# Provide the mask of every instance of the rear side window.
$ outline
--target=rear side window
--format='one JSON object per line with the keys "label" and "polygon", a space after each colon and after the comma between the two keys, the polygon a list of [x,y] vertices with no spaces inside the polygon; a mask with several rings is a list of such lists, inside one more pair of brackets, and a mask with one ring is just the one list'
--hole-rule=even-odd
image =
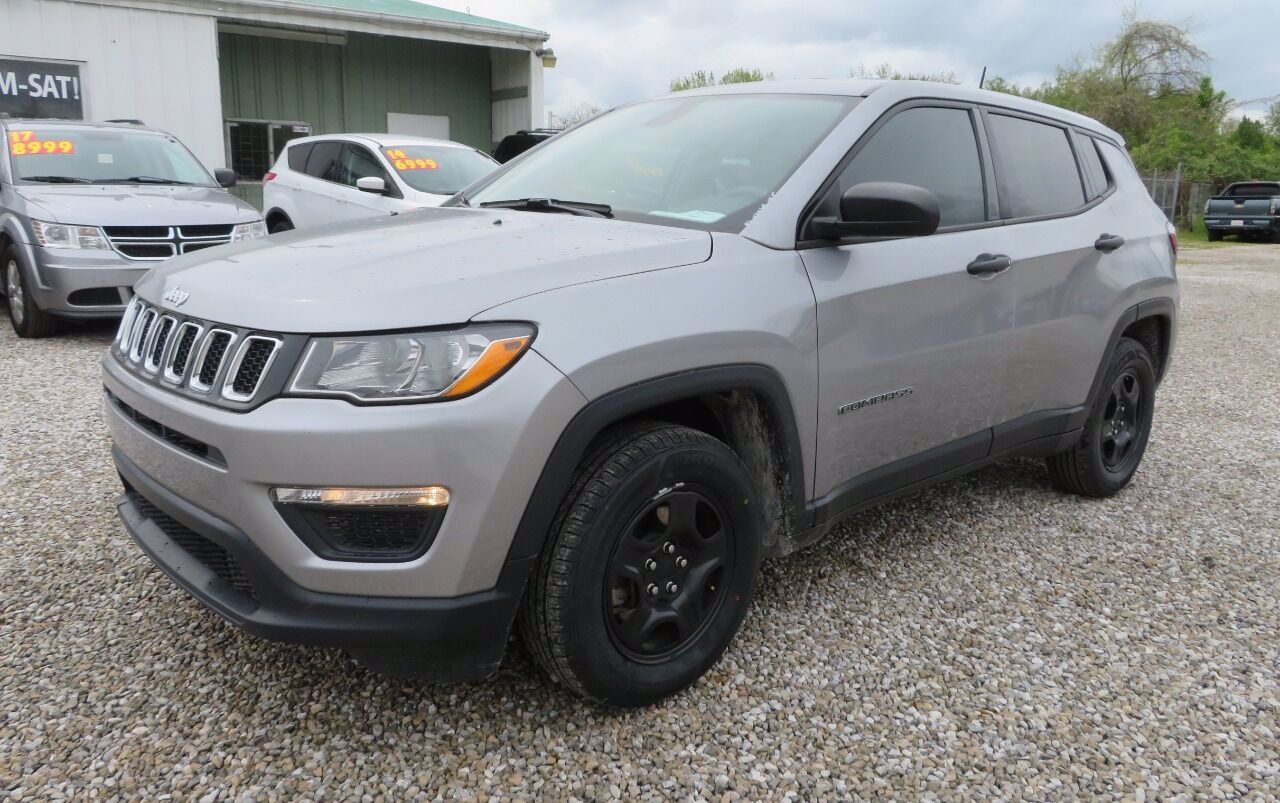
{"label": "rear side window", "polygon": [[985,221],[986,205],[978,145],[969,110],[954,108],[917,107],[900,112],[885,123],[859,151],[841,175],[838,184],[840,193],[859,183],[881,181],[897,182],[915,185],[930,190],[938,198],[941,212],[940,226],[971,224]]}
{"label": "rear side window", "polygon": [[288,165],[291,170],[297,172],[305,172],[307,160],[313,147],[313,143],[307,143],[299,145],[295,145],[288,148]]}
{"label": "rear side window", "polygon": [[1110,185],[1110,181],[1097,148],[1097,142],[1091,137],[1083,136],[1078,138],[1079,151],[1082,166],[1089,183],[1088,195],[1091,200],[1106,193]]}
{"label": "rear side window", "polygon": [[1012,218],[1060,214],[1076,209],[1085,203],[1083,187],[1066,129],[1056,126],[996,113],[988,116],[994,147],[995,166],[1001,192],[1002,212]]}
{"label": "rear side window", "polygon": [[314,145],[307,160],[305,173],[314,177],[332,181],[338,181],[339,163],[343,143],[336,141],[321,141]]}

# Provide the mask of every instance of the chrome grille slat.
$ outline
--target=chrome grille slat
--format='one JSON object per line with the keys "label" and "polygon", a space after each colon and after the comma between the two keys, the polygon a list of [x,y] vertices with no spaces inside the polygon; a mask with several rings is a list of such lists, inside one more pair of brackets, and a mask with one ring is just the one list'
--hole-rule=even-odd
{"label": "chrome grille slat", "polygon": [[223,385],[222,393],[223,397],[235,401],[246,402],[252,400],[263,378],[269,370],[282,343],[279,339],[257,335],[250,335],[243,340],[226,375]]}
{"label": "chrome grille slat", "polygon": [[136,363],[141,360],[150,329],[157,316],[155,308],[149,308],[141,313],[136,332],[132,333],[129,354],[130,361]]}
{"label": "chrome grille slat", "polygon": [[209,393],[232,346],[237,338],[236,333],[220,328],[213,328],[208,332],[200,346],[188,384],[191,389],[201,393]]}
{"label": "chrome grille slat", "polygon": [[180,384],[185,376],[187,367],[191,364],[191,356],[203,333],[203,326],[192,321],[186,321],[180,325],[174,335],[174,345],[170,355],[165,364],[164,379],[169,382],[176,384]]}
{"label": "chrome grille slat", "polygon": [[164,362],[165,350],[177,321],[172,315],[165,315],[159,318],[158,323],[153,325],[154,331],[151,338],[151,342],[147,347],[143,364],[144,370],[150,373],[156,373]]}

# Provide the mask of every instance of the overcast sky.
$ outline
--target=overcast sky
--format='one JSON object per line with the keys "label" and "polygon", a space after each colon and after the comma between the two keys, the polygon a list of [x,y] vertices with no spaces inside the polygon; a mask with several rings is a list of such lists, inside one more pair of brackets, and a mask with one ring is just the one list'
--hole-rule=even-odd
{"label": "overcast sky", "polygon": [[[886,61],[900,71],[953,71],[962,82],[976,84],[984,63],[991,74],[1034,85],[1053,74],[1056,66],[1087,56],[1119,29],[1125,0],[761,0],[435,0],[433,4],[546,30],[560,63],[546,74],[545,108],[560,113],[585,102],[603,107],[666,93],[671,78],[701,68],[719,73],[736,66],[758,67],[780,78],[845,77],[860,65],[869,70]],[[1213,58],[1208,67],[1217,85],[1239,101],[1280,94],[1280,0],[1146,0],[1139,5],[1140,16],[1190,24],[1195,40]]]}

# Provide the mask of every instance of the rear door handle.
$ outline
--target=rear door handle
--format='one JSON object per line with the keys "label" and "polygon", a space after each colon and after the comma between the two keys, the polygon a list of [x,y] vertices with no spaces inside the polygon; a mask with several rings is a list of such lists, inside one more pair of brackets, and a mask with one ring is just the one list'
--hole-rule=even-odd
{"label": "rear door handle", "polygon": [[1094,248],[1103,253],[1110,253],[1116,251],[1125,244],[1125,239],[1117,235],[1112,235],[1104,233],[1094,242]]}
{"label": "rear door handle", "polygon": [[1006,255],[995,255],[987,253],[981,254],[966,267],[969,274],[983,277],[996,275],[1008,269],[1012,264],[1012,260]]}

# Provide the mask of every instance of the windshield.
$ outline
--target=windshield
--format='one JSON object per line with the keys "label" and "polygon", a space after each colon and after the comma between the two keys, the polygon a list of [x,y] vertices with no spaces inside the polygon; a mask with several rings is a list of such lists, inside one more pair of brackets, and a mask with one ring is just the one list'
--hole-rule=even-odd
{"label": "windshield", "polygon": [[669,98],[626,106],[601,116],[550,141],[468,195],[467,202],[475,204],[532,197],[610,205],[616,218],[737,233],[857,102],[858,98],[818,95],[743,94]]}
{"label": "windshield", "polygon": [[183,145],[170,136],[150,131],[62,126],[32,125],[9,130],[7,146],[16,179],[28,183],[114,183],[215,185],[207,171]]}
{"label": "windshield", "polygon": [[395,145],[382,148],[382,152],[404,182],[413,189],[421,192],[445,195],[452,195],[487,175],[499,166],[488,156],[468,148],[444,146],[416,145]]}

